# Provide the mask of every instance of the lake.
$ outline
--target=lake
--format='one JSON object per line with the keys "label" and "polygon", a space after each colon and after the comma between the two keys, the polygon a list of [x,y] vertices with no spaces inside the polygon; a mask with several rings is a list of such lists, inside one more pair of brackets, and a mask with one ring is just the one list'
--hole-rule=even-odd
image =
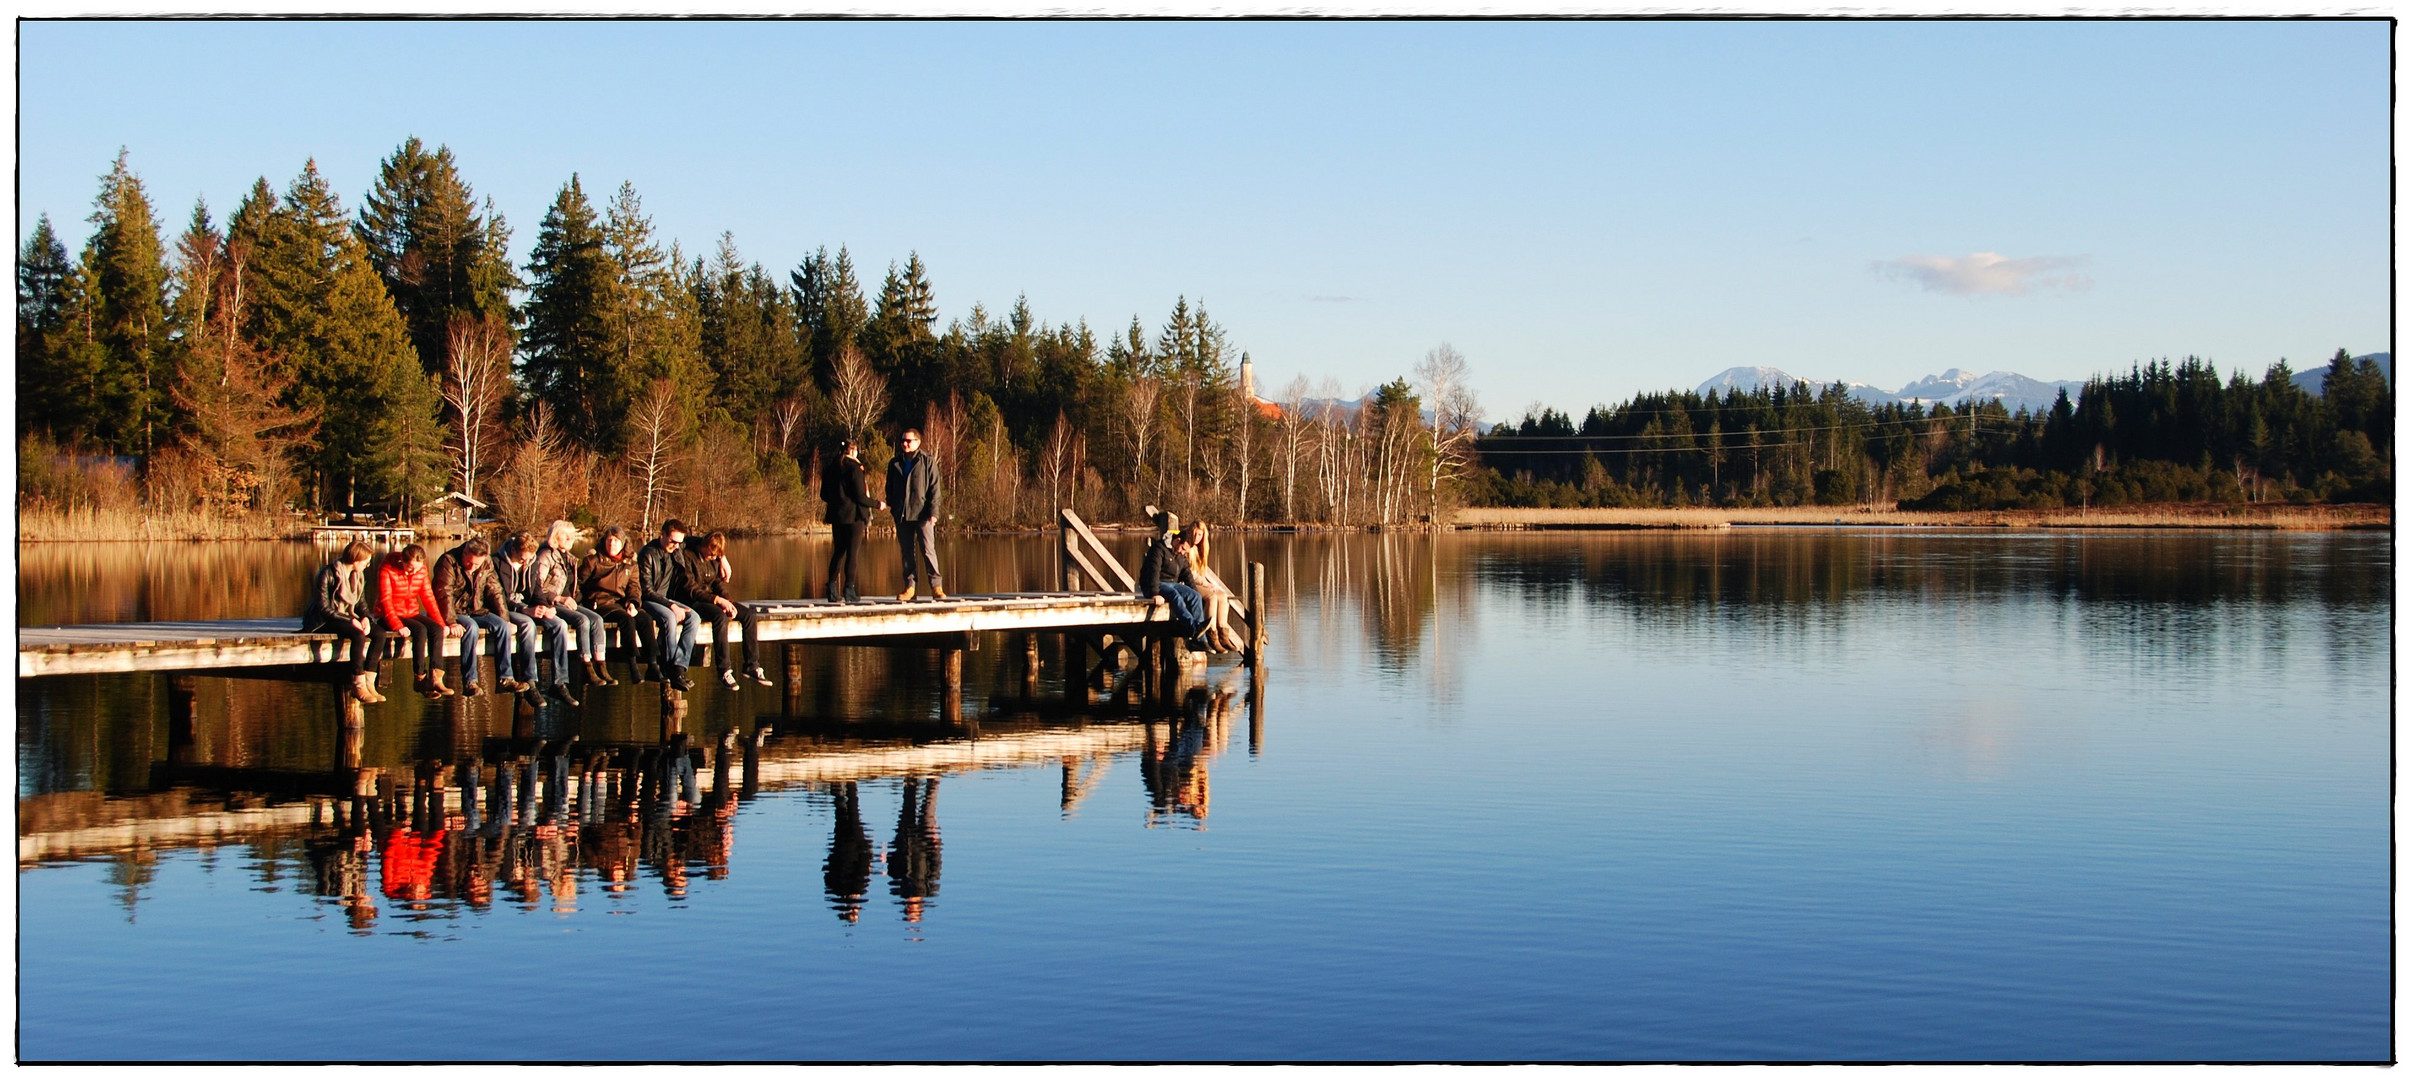
{"label": "lake", "polygon": [[[1033,697],[1014,641],[995,634],[966,656],[964,723],[945,723],[932,652],[905,648],[804,648],[797,685],[728,691],[701,679],[678,731],[705,747],[732,731],[759,749],[712,756],[682,807],[653,687],[595,689],[579,709],[397,696],[373,707],[354,759],[389,776],[576,740],[613,764],[574,795],[515,774],[508,804],[386,805],[362,818],[314,790],[347,761],[328,687],[251,679],[59,676],[17,684],[19,1051],[24,1059],[563,1060],[2390,1061],[2392,538],[2387,534],[1738,529],[1713,532],[1231,536],[1216,554],[1227,579],[1243,558],[1268,564],[1273,626],[1260,683],[1229,657],[1195,670],[1180,708],[1156,712],[1070,703],[1052,636]],[[295,614],[319,553],[308,545],[23,546],[19,624]],[[1049,586],[1051,537],[958,537],[941,544],[955,593]],[[740,595],[791,597],[816,578],[826,540],[782,537],[734,544]],[[895,581],[894,545],[872,540],[868,581]]]}

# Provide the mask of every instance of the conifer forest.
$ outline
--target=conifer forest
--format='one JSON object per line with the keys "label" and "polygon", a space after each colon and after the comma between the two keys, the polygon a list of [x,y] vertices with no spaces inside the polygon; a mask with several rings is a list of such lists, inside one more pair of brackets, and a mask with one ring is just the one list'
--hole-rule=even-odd
{"label": "conifer forest", "polygon": [[1966,509],[2173,501],[2391,501],[2392,393],[2387,375],[2339,351],[2319,396],[2300,391],[2283,361],[2253,380],[2192,358],[2099,377],[2042,416],[1973,406],[1865,405],[1838,387],[1644,395],[1573,418],[1552,408],[1486,427],[1465,356],[1441,343],[1371,393],[1347,398],[1335,382],[1250,386],[1251,359],[1197,299],[1168,297],[1163,316],[1098,330],[1078,313],[1044,318],[1020,298],[940,323],[935,269],[913,252],[872,257],[824,246],[766,268],[726,233],[703,252],[658,235],[634,186],[594,187],[572,174],[540,213],[526,263],[508,255],[514,225],[491,199],[480,199],[447,149],[410,137],[381,162],[372,185],[353,205],[309,163],[279,189],[263,178],[223,217],[196,203],[180,226],[165,220],[124,152],[101,179],[80,245],[44,214],[19,253],[17,349],[20,509],[235,518],[416,514],[454,492],[515,527],[553,520],[644,525],[677,515],[708,529],[771,530],[819,520],[818,474],[834,440],[855,437],[875,478],[903,426],[924,431],[958,524],[1003,527],[1049,524],[1060,505],[1097,520],[1128,520],[1149,502],[1220,522],[1366,525],[1441,520],[1452,505],[1612,506],[1896,503],[1906,508]]}

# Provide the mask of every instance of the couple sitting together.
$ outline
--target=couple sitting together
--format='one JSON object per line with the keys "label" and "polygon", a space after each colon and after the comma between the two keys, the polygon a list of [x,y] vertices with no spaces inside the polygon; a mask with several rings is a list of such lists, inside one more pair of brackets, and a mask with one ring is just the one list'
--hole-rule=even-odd
{"label": "couple sitting together", "polygon": [[1190,641],[1191,649],[1212,652],[1234,652],[1243,649],[1243,640],[1228,624],[1232,592],[1208,566],[1209,533],[1204,523],[1191,523],[1184,531],[1173,514],[1149,505],[1146,509],[1156,528],[1141,562],[1137,583],[1137,594],[1169,605],[1173,622]]}

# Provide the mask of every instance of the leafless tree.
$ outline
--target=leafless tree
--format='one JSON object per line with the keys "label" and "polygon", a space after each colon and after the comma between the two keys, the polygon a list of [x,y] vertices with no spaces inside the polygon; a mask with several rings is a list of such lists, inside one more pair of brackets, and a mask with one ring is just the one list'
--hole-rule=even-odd
{"label": "leafless tree", "polygon": [[[214,513],[276,506],[287,474],[288,455],[317,432],[319,410],[281,405],[294,379],[236,334],[197,334],[194,353],[170,388],[171,398],[189,419],[190,428],[180,441],[194,467],[203,506]],[[239,304],[220,303],[217,318],[228,323],[240,318]]]}
{"label": "leafless tree", "polygon": [[1066,469],[1071,465],[1074,431],[1066,415],[1060,410],[1041,457],[1041,465],[1048,473],[1050,494],[1050,511],[1062,508],[1065,504],[1062,498],[1062,483]]}
{"label": "leafless tree", "polygon": [[490,315],[481,319],[455,318],[448,327],[446,365],[439,379],[439,392],[450,414],[450,431],[446,449],[452,454],[455,485],[462,494],[477,499],[479,479],[492,468],[503,431],[501,409],[508,389],[512,346],[509,326],[502,318]]}
{"label": "leafless tree", "polygon": [[673,477],[687,422],[673,381],[658,377],[629,414],[626,461],[643,494],[641,535],[652,532],[654,508],[676,492]]}
{"label": "leafless tree", "polygon": [[795,449],[795,441],[807,416],[808,409],[804,398],[798,394],[790,394],[781,398],[773,405],[770,415],[770,426],[775,436],[776,446],[781,453],[792,455]]}
{"label": "leafless tree", "polygon": [[537,527],[558,516],[566,493],[568,469],[564,467],[566,437],[547,406],[540,401],[532,404],[522,419],[522,436],[512,456],[507,494],[502,500],[506,520],[525,528]]}
{"label": "leafless tree", "polygon": [[886,379],[875,372],[856,347],[849,343],[840,347],[833,365],[834,383],[831,396],[832,411],[848,437],[860,438],[870,432],[889,406]]}
{"label": "leafless tree", "polygon": [[1256,445],[1256,432],[1261,418],[1253,394],[1234,385],[1232,405],[1235,417],[1229,444],[1236,457],[1238,489],[1235,522],[1246,522],[1253,469],[1253,455]]}
{"label": "leafless tree", "polygon": [[1483,413],[1470,383],[1469,366],[1464,356],[1446,341],[1430,350],[1415,371],[1433,415],[1426,493],[1431,520],[1437,525],[1441,512],[1439,494],[1441,485],[1466,471],[1473,464],[1473,450]]}
{"label": "leafless tree", "polygon": [[[1147,471],[1147,457],[1157,419],[1161,390],[1160,383],[1150,376],[1140,375],[1134,377],[1121,398],[1122,418],[1131,443],[1134,461],[1132,483],[1134,491],[1142,484]],[[1160,485],[1151,493],[1160,496]]]}
{"label": "leafless tree", "polygon": [[1283,488],[1283,518],[1293,523],[1299,520],[1295,505],[1297,472],[1303,453],[1308,420],[1305,403],[1311,385],[1301,374],[1291,381],[1282,394],[1280,424],[1281,452],[1284,467]]}

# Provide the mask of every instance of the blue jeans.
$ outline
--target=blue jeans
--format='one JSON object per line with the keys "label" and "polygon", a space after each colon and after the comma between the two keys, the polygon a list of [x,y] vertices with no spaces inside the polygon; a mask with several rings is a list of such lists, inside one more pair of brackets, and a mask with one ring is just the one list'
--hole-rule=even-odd
{"label": "blue jeans", "polygon": [[565,620],[577,634],[582,660],[600,663],[605,657],[604,621],[601,615],[593,610],[582,608],[556,609],[556,618]]}
{"label": "blue jeans", "polygon": [[1164,582],[1159,584],[1157,594],[1166,599],[1171,610],[1172,622],[1179,627],[1184,637],[1192,637],[1202,630],[1205,624],[1204,602],[1202,598],[1192,587],[1176,582]]}
{"label": "blue jeans", "polygon": [[464,683],[474,683],[478,677],[478,658],[481,651],[481,637],[490,636],[493,640],[492,648],[495,654],[498,672],[507,677],[512,669],[512,623],[502,616],[482,613],[457,613],[452,620],[465,628],[461,643],[461,676]]}
{"label": "blue jeans", "polygon": [[692,654],[701,623],[700,616],[691,608],[686,608],[683,619],[674,618],[669,604],[646,598],[642,606],[656,628],[655,634],[660,646],[660,663],[666,668],[684,668]]}
{"label": "blue jeans", "polygon": [[[514,621],[525,620],[530,633],[541,630],[546,643],[545,656],[552,666],[554,681],[568,682],[567,650],[569,626],[559,613],[540,619],[530,614],[513,613]],[[535,673],[534,643],[531,639],[527,653],[527,667],[530,673],[523,677],[523,681],[534,682]]]}

